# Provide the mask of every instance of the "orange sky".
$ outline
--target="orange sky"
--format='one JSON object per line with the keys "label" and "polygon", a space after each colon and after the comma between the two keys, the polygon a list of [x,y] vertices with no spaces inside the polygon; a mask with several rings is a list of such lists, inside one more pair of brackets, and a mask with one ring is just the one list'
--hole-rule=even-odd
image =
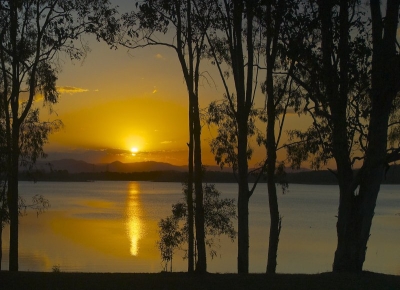
{"label": "orange sky", "polygon": [[[116,161],[129,162],[152,160],[179,165],[187,164],[188,121],[187,114],[187,92],[178,60],[173,50],[162,47],[153,47],[132,51],[122,48],[111,50],[103,43],[99,43],[91,37],[85,37],[91,50],[83,61],[72,62],[66,58],[61,63],[62,68],[57,84],[61,93],[59,103],[53,106],[54,113],[48,116],[46,108],[42,109],[44,120],[60,118],[64,124],[64,128],[51,136],[45,149],[50,159],[73,158],[95,163]],[[215,67],[205,63],[202,68],[214,78],[203,79],[200,94],[200,105],[203,109],[213,100],[222,98],[224,92]],[[203,164],[215,165],[214,158],[210,152],[208,144],[212,137],[210,130],[205,126],[203,130]],[[264,148],[255,148],[255,156],[251,162],[255,164],[264,158],[265,152]],[[290,115],[287,119],[288,127],[299,126],[301,119],[296,115]],[[264,98],[258,84],[258,105],[262,105]],[[112,1],[126,9],[128,4],[123,1]],[[131,150],[134,146],[139,151],[133,154]]]}

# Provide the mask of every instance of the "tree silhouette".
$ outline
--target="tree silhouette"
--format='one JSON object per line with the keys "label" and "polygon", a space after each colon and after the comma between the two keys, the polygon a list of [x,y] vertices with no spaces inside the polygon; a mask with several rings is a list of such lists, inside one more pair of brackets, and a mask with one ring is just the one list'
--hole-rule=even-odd
{"label": "tree silhouette", "polygon": [[[206,259],[205,244],[202,181],[201,136],[201,127],[199,105],[199,90],[200,68],[201,61],[205,47],[205,28],[209,25],[208,12],[208,7],[198,0],[196,11],[192,5],[192,0],[181,0],[173,1],[159,0],[157,1],[144,1],[137,5],[139,11],[134,11],[123,16],[126,31],[120,43],[125,46],[132,49],[155,45],[160,45],[171,48],[176,52],[183,74],[189,97],[189,156],[188,160],[189,166],[189,175],[188,186],[191,187],[194,179],[196,207],[196,213],[193,215],[192,203],[192,191],[188,190],[189,218],[189,252],[193,254],[193,216],[195,217],[196,240],[198,256],[196,271],[202,273],[206,272]],[[188,266],[188,272],[193,272],[193,255],[189,253]],[[158,38],[157,33],[170,36],[164,41]]]}
{"label": "tree silhouette", "polygon": [[[44,1],[13,0],[0,2],[0,36],[1,98],[5,127],[8,197],[8,205],[10,221],[10,252],[9,267],[10,271],[18,271],[18,165],[27,161],[22,159],[30,149],[30,161],[34,162],[42,153],[41,146],[46,142],[48,133],[54,128],[54,124],[44,124],[34,127],[30,126],[36,122],[37,112],[33,108],[35,99],[40,93],[43,97],[45,103],[50,105],[56,103],[58,99],[58,93],[56,89],[57,73],[57,60],[60,54],[66,54],[73,59],[78,59],[85,55],[85,50],[80,44],[79,39],[84,32],[95,33],[98,39],[103,38],[111,42],[115,31],[118,27],[114,18],[115,10],[110,9],[107,1],[97,0],[93,1],[81,0],[68,1],[50,0]],[[24,127],[36,128],[32,132],[24,131]]]}
{"label": "tree silhouette", "polygon": [[[398,148],[387,148],[389,127],[392,133],[393,141],[397,138],[395,133],[398,129],[395,112],[397,108],[396,66],[398,62],[395,31],[398,23],[399,1],[387,1],[386,19],[382,17],[378,1],[370,1],[370,15],[366,14],[366,7],[356,1],[304,1],[303,12],[305,13],[303,31],[307,31],[302,40],[293,50],[298,52],[299,59],[292,76],[302,87],[305,95],[304,110],[313,120],[313,125],[306,132],[292,131],[290,136],[308,141],[288,148],[290,157],[295,164],[307,159],[310,152],[313,156],[312,166],[317,168],[332,158],[336,161],[336,171],[331,171],[337,176],[340,197],[338,213],[337,230],[338,242],[333,267],[333,271],[361,271],[365,258],[366,246],[380,184],[387,164],[397,159]],[[353,167],[358,160],[363,161],[361,169],[354,174]],[[393,122],[389,123],[391,117]]]}
{"label": "tree silhouette", "polygon": [[[254,87],[257,80],[255,72],[258,62],[255,44],[255,38],[258,34],[258,26],[255,20],[255,12],[258,7],[257,1],[209,1],[209,4],[213,11],[213,24],[208,32],[207,36],[209,48],[209,53],[218,69],[225,89],[225,95],[229,103],[230,108],[237,124],[237,166],[239,191],[238,198],[238,273],[248,273],[249,265],[249,234],[248,219],[249,211],[248,207],[249,199],[254,191],[249,190],[248,177],[248,161],[249,151],[248,142],[249,130],[248,126],[249,122],[250,114],[254,101]],[[235,93],[231,93],[226,80],[226,76],[233,75],[235,89]],[[228,70],[224,71],[223,65],[228,65]]]}

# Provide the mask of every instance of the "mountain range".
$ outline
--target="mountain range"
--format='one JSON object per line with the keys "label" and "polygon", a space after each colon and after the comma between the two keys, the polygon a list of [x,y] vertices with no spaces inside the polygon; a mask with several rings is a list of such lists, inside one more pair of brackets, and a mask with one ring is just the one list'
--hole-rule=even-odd
{"label": "mountain range", "polygon": [[[99,180],[144,180],[159,181],[182,182],[186,179],[187,166],[178,166],[167,163],[151,161],[131,163],[114,162],[105,164],[94,164],[79,160],[69,159],[60,159],[62,160],[44,161],[38,161],[32,171],[32,175],[22,168],[20,170],[22,179],[34,179],[66,181]],[[289,183],[306,184],[337,184],[336,176],[327,170],[314,171],[307,169],[302,169],[294,171],[288,168],[284,180]],[[225,168],[222,170],[217,166],[206,166],[206,173],[204,177],[204,182],[237,182],[231,168]],[[390,184],[400,184],[400,165],[392,165],[386,173],[384,177],[383,183]],[[249,175],[249,182],[254,182],[257,176]],[[266,182],[265,178],[261,178],[260,182]]]}
{"label": "mountain range", "polygon": [[[60,159],[62,160],[42,161],[44,160],[38,161],[35,165],[35,169],[46,172],[65,170],[72,174],[77,173],[109,172],[118,172],[122,173],[141,172],[166,171],[187,172],[187,166],[178,166],[167,163],[151,161],[128,163],[124,163],[117,161],[111,163],[95,164],[86,162],[81,160],[69,159]],[[231,168],[226,168],[222,169],[218,166],[206,166],[208,171],[216,171],[231,172]]]}

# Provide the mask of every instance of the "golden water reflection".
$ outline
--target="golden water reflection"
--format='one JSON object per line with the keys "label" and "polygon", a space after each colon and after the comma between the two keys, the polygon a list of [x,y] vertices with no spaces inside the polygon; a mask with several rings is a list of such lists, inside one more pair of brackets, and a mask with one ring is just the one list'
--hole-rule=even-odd
{"label": "golden water reflection", "polygon": [[127,232],[130,242],[130,255],[137,256],[139,252],[139,241],[143,238],[144,234],[144,224],[142,219],[144,211],[140,198],[140,188],[139,183],[135,182],[129,182],[129,187],[126,206],[126,222]]}

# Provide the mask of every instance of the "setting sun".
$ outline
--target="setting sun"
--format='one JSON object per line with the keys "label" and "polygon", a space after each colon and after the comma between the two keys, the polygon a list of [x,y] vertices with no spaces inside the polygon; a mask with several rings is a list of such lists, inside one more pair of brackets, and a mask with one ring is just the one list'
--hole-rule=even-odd
{"label": "setting sun", "polygon": [[138,152],[138,148],[136,147],[132,147],[131,150],[132,153],[137,153]]}

